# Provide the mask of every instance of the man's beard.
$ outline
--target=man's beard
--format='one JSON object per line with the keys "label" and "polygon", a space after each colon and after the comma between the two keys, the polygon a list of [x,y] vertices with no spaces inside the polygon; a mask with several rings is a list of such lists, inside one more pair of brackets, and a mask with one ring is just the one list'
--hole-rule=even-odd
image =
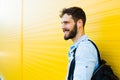
{"label": "man's beard", "polygon": [[64,39],[66,40],[71,39],[75,37],[77,33],[77,25],[75,24],[73,29],[71,30],[72,31],[66,30],[70,32],[69,33],[68,36],[64,35]]}

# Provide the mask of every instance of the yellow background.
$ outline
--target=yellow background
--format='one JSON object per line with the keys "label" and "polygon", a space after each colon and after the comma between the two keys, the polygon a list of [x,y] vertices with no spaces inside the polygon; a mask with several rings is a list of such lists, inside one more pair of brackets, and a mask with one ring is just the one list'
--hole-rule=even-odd
{"label": "yellow background", "polygon": [[6,80],[65,80],[68,59],[67,58],[67,52],[69,48],[69,46],[73,43],[69,40],[70,41],[64,41],[62,31],[60,27],[61,27],[61,22],[59,16],[61,10],[66,7],[77,6],[81,7],[85,10],[87,17],[87,22],[85,28],[86,33],[98,46],[100,50],[102,58],[103,58],[110,64],[113,69],[115,73],[120,79],[120,35],[119,37],[120,31],[120,0],[67,0],[0,0],[0,77],[2,77]]}

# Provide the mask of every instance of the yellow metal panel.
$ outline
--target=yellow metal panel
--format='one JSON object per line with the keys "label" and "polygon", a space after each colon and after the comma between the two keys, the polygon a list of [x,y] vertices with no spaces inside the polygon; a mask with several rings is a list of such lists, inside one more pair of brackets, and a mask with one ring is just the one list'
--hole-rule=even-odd
{"label": "yellow metal panel", "polygon": [[21,80],[21,67],[20,62],[21,64],[20,59],[21,55],[20,54],[20,0],[0,0],[0,80]]}
{"label": "yellow metal panel", "polygon": [[[32,1],[34,0],[27,0],[23,3],[25,4],[24,9],[24,58],[24,64],[23,68],[24,74],[23,76],[24,80],[43,80],[41,79],[48,80],[64,80],[65,78],[66,71],[67,67],[67,54],[65,54],[67,51],[66,47],[62,44],[65,43],[66,46],[66,44],[63,39],[60,33],[61,33],[61,30],[58,24],[59,15],[58,10],[56,11],[54,7],[55,7],[56,3],[48,1],[45,0],[41,2],[40,0]],[[28,3],[29,1],[29,5]]]}

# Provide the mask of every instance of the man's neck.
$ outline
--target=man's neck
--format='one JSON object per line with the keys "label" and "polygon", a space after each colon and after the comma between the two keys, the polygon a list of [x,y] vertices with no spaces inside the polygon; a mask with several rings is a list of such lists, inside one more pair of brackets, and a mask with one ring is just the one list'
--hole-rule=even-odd
{"label": "man's neck", "polygon": [[86,34],[84,33],[80,33],[82,34],[77,34],[72,40],[75,44],[78,40],[79,39],[84,35]]}

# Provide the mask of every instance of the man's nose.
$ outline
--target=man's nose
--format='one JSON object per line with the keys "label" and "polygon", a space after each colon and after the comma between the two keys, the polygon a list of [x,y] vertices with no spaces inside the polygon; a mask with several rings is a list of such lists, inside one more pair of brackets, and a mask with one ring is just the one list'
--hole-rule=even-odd
{"label": "man's nose", "polygon": [[65,25],[63,23],[61,26],[61,29],[64,29],[65,27]]}

